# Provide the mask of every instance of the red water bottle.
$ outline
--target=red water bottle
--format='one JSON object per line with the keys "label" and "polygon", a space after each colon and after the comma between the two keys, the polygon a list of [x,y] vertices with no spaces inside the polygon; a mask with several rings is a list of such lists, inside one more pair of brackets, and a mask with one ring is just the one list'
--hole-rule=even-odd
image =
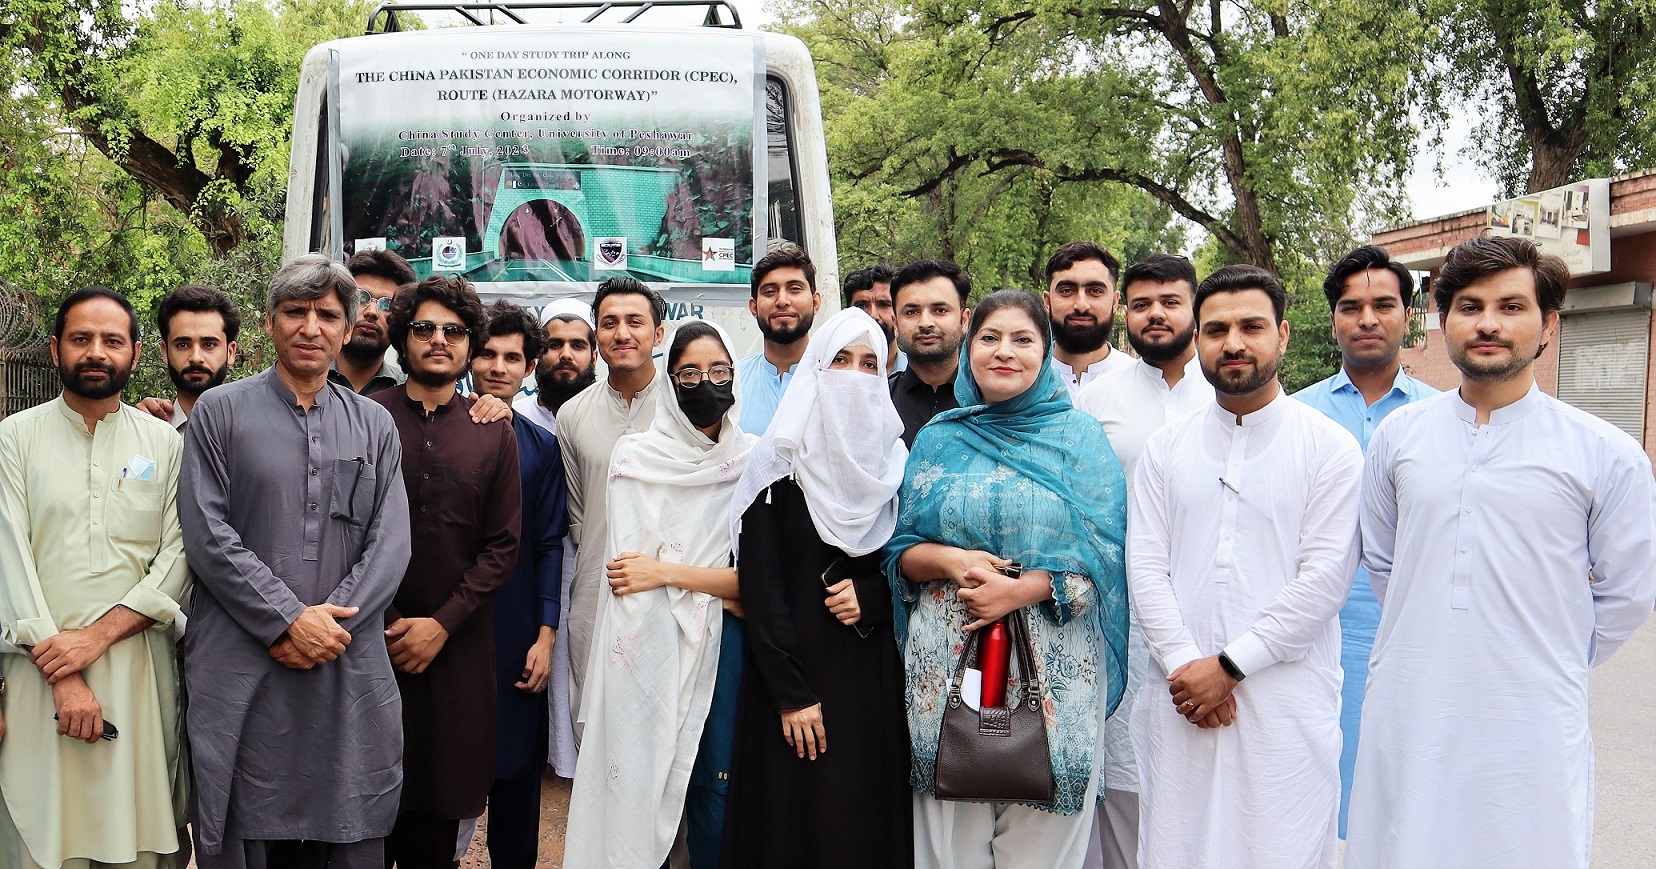
{"label": "red water bottle", "polygon": [[986,628],[980,644],[978,666],[982,676],[982,686],[980,703],[982,707],[1003,707],[1009,662],[1009,648],[1007,627],[1001,619]]}

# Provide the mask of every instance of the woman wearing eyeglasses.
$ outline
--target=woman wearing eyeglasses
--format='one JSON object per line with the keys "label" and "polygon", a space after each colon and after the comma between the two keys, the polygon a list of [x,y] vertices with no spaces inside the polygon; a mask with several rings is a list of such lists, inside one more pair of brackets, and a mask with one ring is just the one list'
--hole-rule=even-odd
{"label": "woman wearing eyeglasses", "polygon": [[880,550],[895,527],[897,494],[907,453],[900,436],[904,427],[890,399],[885,375],[886,343],[878,322],[852,307],[820,325],[751,460],[733,503],[739,528],[738,565],[749,638],[724,846],[726,869],[875,867],[897,869],[910,865],[913,850],[902,666],[892,630],[893,601],[880,567]]}
{"label": "woman wearing eyeglasses", "polygon": [[607,575],[612,593],[600,602],[576,729],[580,742],[564,857],[565,865],[656,868],[665,862],[684,818],[693,868],[715,869],[722,822],[723,787],[697,786],[729,770],[730,728],[716,725],[733,714],[740,663],[740,619],[726,617],[738,595],[728,515],[735,487],[755,438],[741,431],[730,340],[722,328],[696,319],[679,326],[669,346],[666,366],[672,390],[661,390],[652,428],[618,440],[609,469]]}

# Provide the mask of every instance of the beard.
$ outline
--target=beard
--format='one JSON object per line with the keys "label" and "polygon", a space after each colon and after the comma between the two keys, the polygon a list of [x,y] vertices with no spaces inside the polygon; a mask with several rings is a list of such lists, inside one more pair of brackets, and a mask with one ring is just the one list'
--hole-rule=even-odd
{"label": "beard", "polygon": [[[200,365],[190,365],[183,369],[177,369],[167,365],[168,376],[179,393],[198,397],[206,391],[223,384],[230,374],[230,366],[228,362],[216,371]],[[203,375],[206,379],[195,382],[186,379],[192,374]]]}
{"label": "beard", "polygon": [[[1246,354],[1234,356],[1222,355],[1214,367],[1210,368],[1204,361],[1202,365],[1204,375],[1219,393],[1234,396],[1246,395],[1260,389],[1277,377],[1280,359],[1276,358],[1263,362]],[[1218,366],[1225,362],[1239,359],[1251,359],[1254,364],[1252,368],[1235,374],[1229,374]]]}
{"label": "beard", "polygon": [[765,320],[756,321],[764,340],[779,345],[790,345],[796,343],[807,336],[814,320],[814,312],[803,311],[798,313],[798,319],[794,326],[778,328],[773,327]]}
{"label": "beard", "polygon": [[544,407],[555,412],[567,401],[596,382],[596,373],[595,364],[589,365],[584,371],[570,368],[554,368],[538,362],[534,377],[537,390],[537,399]]}
{"label": "beard", "polygon": [[1149,340],[1129,331],[1127,336],[1129,343],[1137,354],[1147,362],[1156,365],[1164,364],[1177,358],[1188,349],[1194,337],[1195,325],[1194,321],[1182,332],[1176,332],[1170,336],[1156,340]]}
{"label": "beard", "polygon": [[390,345],[389,339],[383,332],[379,338],[375,338],[357,335],[353,326],[352,337],[341,347],[341,354],[356,364],[365,365],[373,361],[383,359]]}
{"label": "beard", "polygon": [[922,348],[917,345],[909,347],[909,342],[898,340],[899,349],[908,357],[911,362],[936,363],[951,359],[956,359],[960,351],[961,340],[950,341],[948,336],[941,336],[942,340],[933,348]]}
{"label": "beard", "polygon": [[1482,359],[1475,357],[1463,346],[1449,346],[1449,354],[1452,362],[1467,380],[1484,383],[1499,383],[1509,381],[1522,374],[1539,354],[1539,347],[1531,356],[1520,353],[1512,342],[1481,335],[1474,339],[1479,342],[1499,342],[1511,352],[1506,359]]}
{"label": "beard", "polygon": [[1050,320],[1053,337],[1060,349],[1069,354],[1081,355],[1097,351],[1106,344],[1112,323],[1110,320],[1096,320],[1092,325],[1078,326],[1055,320]]}
{"label": "beard", "polygon": [[[60,380],[65,390],[82,398],[93,400],[103,400],[117,395],[122,392],[130,380],[133,369],[131,365],[123,369],[106,363],[81,362],[72,368],[66,368],[61,364],[57,367]],[[94,371],[105,373],[106,379],[102,384],[92,384],[87,382],[85,375]]]}

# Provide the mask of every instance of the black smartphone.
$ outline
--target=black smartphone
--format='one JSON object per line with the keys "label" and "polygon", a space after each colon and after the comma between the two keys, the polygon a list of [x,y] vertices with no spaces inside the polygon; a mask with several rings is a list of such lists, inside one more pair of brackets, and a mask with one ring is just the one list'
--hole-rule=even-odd
{"label": "black smartphone", "polygon": [[[107,741],[113,741],[118,737],[119,733],[117,727],[111,722],[106,719],[103,723],[103,731],[100,739]],[[60,720],[58,715],[54,713],[53,720],[56,721]]]}
{"label": "black smartphone", "polygon": [[[866,574],[857,570],[858,564],[863,559],[853,559],[842,556],[830,564],[821,577],[825,589],[837,584],[846,579],[853,579]],[[852,626],[861,637],[866,638],[872,633],[873,628],[860,621]]]}

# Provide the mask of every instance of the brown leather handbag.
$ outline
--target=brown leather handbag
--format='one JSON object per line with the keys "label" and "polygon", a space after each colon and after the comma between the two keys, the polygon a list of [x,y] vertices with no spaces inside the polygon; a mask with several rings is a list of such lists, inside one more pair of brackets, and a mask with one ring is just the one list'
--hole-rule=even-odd
{"label": "brown leather handbag", "polygon": [[1014,704],[1004,707],[980,707],[976,712],[962,702],[961,686],[968,663],[976,660],[982,629],[971,633],[955,669],[940,730],[935,768],[934,792],[937,799],[982,802],[1051,803],[1054,783],[1033,646],[1022,609],[1005,616],[1010,647],[1017,659],[1019,687]]}

